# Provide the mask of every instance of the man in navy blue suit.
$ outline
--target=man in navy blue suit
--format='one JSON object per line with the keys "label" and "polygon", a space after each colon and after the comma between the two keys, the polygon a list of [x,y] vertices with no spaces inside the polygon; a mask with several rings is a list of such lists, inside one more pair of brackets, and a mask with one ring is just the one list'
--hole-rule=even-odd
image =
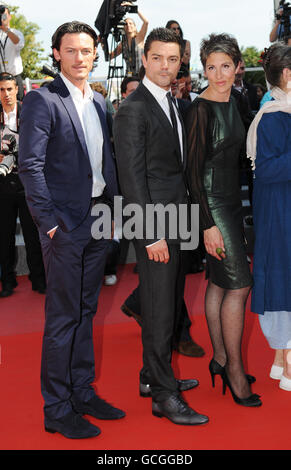
{"label": "man in navy blue suit", "polygon": [[91,213],[93,206],[100,203],[112,206],[113,199],[117,192],[116,174],[106,121],[106,106],[102,96],[92,91],[87,81],[97,55],[97,35],[90,26],[76,21],[59,26],[52,39],[53,60],[60,73],[49,86],[28,93],[24,100],[20,128],[19,174],[25,188],[28,206],[39,231],[47,279],[47,290],[41,372],[41,383],[44,402],[45,429],[49,432],[59,432],[68,438],[84,438],[98,436],[100,429],[81,416],[87,414],[99,419],[118,419],[126,416],[124,412],[112,406],[96,395],[92,386],[95,376],[92,324],[102,283],[105,262],[110,240],[103,238],[97,240],[91,236],[91,228],[96,218]]}

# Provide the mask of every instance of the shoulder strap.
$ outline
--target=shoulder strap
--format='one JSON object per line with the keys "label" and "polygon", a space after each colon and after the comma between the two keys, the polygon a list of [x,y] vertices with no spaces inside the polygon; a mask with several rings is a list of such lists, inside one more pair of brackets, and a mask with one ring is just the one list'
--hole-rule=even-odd
{"label": "shoulder strap", "polygon": [[17,132],[19,132],[19,128],[20,118],[22,107],[22,102],[18,101],[17,102]]}

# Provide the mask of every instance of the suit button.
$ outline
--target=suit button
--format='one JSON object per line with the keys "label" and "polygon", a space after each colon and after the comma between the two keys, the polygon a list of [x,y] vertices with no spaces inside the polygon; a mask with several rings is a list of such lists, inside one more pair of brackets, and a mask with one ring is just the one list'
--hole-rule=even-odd
{"label": "suit button", "polygon": [[92,174],[89,174],[88,177],[88,179],[92,179]]}

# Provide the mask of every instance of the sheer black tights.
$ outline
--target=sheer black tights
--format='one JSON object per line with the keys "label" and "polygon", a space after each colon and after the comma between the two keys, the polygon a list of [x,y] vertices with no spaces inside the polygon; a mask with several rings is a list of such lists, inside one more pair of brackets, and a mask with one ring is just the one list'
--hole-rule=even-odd
{"label": "sheer black tights", "polygon": [[250,287],[233,290],[223,289],[209,281],[206,291],[205,302],[205,310],[208,327],[213,349],[213,358],[221,365],[225,365],[227,374],[233,389],[237,396],[241,398],[245,398],[249,396],[251,392],[244,371],[241,350],[241,346],[244,326],[245,308],[246,302],[250,291]]}

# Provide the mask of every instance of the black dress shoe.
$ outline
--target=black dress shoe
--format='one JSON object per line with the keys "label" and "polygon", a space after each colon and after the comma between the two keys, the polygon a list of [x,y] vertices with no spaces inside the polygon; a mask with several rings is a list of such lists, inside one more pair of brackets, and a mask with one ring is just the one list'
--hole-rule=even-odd
{"label": "black dress shoe", "polygon": [[140,315],[136,313],[132,310],[129,308],[128,308],[126,304],[123,304],[121,307],[122,312],[126,314],[129,317],[133,317],[139,325],[140,327],[141,325],[141,320],[142,322],[141,315]]}
{"label": "black dress shoe", "polygon": [[18,284],[16,280],[12,280],[14,281],[4,282],[2,282],[2,290],[0,293],[0,297],[4,298],[12,295],[15,287],[17,287]]}
{"label": "black dress shoe", "polygon": [[[185,391],[192,389],[198,386],[199,385],[199,381],[195,379],[190,379],[182,380],[176,379],[177,385],[178,390],[182,392]],[[147,384],[140,383],[140,396],[143,397],[150,397],[152,396],[151,389],[151,385]]]}
{"label": "black dress shoe", "polygon": [[3,298],[11,296],[13,293],[13,288],[3,288],[3,289],[0,293],[0,297]]}
{"label": "black dress shoe", "polygon": [[33,281],[32,286],[32,290],[37,292],[41,294],[45,294],[46,292],[46,284],[43,282],[41,282],[35,283]]}
{"label": "black dress shoe", "polygon": [[161,402],[152,402],[152,414],[157,417],[165,417],[175,424],[182,425],[199,425],[207,423],[210,419],[206,416],[198,413],[196,411],[189,407],[187,403],[178,395],[173,394],[168,398]]}
{"label": "black dress shoe", "polygon": [[80,401],[74,397],[72,397],[73,408],[77,413],[90,415],[98,419],[109,420],[121,419],[125,416],[125,412],[121,410],[116,408],[109,404],[104,400],[95,395],[89,401],[85,402]]}
{"label": "black dress shoe", "polygon": [[45,417],[45,431],[50,433],[54,433],[58,432],[67,438],[72,439],[81,439],[94,437],[98,436],[101,432],[99,428],[95,426],[78,414],[72,411],[60,419],[52,420]]}

